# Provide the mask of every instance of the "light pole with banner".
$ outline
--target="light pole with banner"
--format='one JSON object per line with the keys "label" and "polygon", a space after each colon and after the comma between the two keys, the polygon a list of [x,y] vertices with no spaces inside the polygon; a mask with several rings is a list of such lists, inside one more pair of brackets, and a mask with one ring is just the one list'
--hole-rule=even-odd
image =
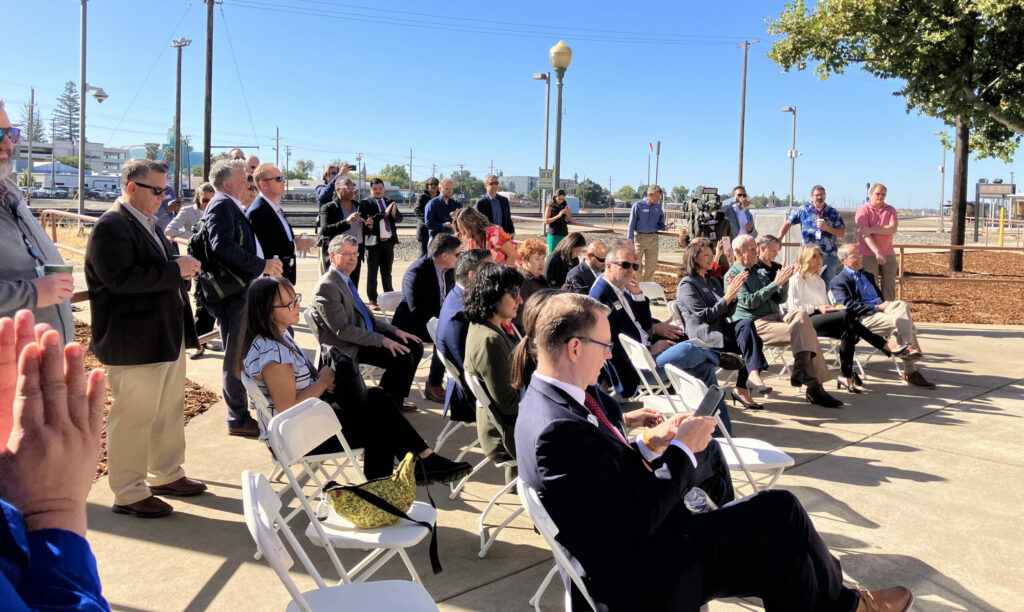
{"label": "light pole with banner", "polygon": [[552,170],[552,193],[556,193],[559,188],[560,176],[561,117],[562,113],[562,95],[563,77],[572,60],[572,50],[561,40],[549,50],[550,61],[557,77],[556,92],[556,128],[554,164]]}

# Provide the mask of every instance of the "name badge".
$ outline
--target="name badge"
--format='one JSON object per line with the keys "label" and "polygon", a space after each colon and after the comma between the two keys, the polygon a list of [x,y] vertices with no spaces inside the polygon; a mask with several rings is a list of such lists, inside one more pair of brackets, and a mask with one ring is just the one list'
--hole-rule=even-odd
{"label": "name badge", "polygon": [[588,421],[596,427],[599,427],[599,422],[597,418],[597,417],[592,414],[588,414],[587,419]]}
{"label": "name badge", "polygon": [[614,304],[614,308],[616,311],[622,309],[622,307],[621,303],[617,302]]}

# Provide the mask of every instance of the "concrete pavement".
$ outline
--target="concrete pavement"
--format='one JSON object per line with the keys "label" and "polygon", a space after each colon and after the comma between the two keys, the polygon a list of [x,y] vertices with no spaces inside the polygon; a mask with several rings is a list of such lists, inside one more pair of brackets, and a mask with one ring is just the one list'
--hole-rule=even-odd
{"label": "concrete pavement", "polygon": [[[1020,510],[1024,505],[1024,342],[1020,327],[920,325],[920,334],[927,356],[921,368],[939,387],[931,392],[900,384],[889,362],[876,357],[867,364],[869,394],[857,395],[829,390],[848,403],[841,411],[809,406],[782,378],[768,380],[776,389],[765,412],[731,409],[736,435],[766,439],[794,456],[798,464],[782,475],[777,486],[791,490],[802,500],[850,579],[872,588],[901,582],[914,590],[918,610],[1019,610],[1024,592]],[[167,498],[177,511],[169,518],[147,521],[111,514],[112,497],[104,478],[96,482],[89,498],[89,538],[98,560],[105,593],[114,610],[283,610],[290,598],[266,562],[252,559],[255,547],[242,521],[239,473],[245,468],[270,473],[268,450],[256,441],[227,437],[222,402],[187,426],[187,474],[208,483],[211,493],[193,498]],[[550,552],[527,518],[520,516],[503,532],[485,559],[478,559],[477,516],[500,485],[501,471],[490,467],[468,484],[460,499],[449,501],[442,486],[430,487],[439,508],[439,544],[444,573],[431,576],[425,541],[409,552],[427,588],[443,610],[522,610],[552,564]],[[413,391],[420,410],[409,418],[431,445],[442,425],[440,405],[421,400]],[[189,362],[189,377],[214,390],[219,390],[220,354]],[[314,259],[300,260],[299,290],[308,302],[317,274]],[[324,552],[299,536],[326,580],[337,579]],[[563,590],[556,579],[543,601],[546,610],[561,609]],[[406,578],[401,562],[391,561],[374,578]],[[442,450],[449,457],[473,435],[462,429]],[[493,515],[495,524],[518,505],[515,496],[509,496]],[[760,607],[751,602],[713,602],[712,610]],[[296,330],[299,344],[312,350],[313,337],[301,323]],[[292,575],[301,588],[314,587],[299,565]],[[349,568],[362,555],[345,552],[341,557]],[[292,521],[297,533],[307,524],[301,516]],[[394,273],[398,286],[406,261]]]}

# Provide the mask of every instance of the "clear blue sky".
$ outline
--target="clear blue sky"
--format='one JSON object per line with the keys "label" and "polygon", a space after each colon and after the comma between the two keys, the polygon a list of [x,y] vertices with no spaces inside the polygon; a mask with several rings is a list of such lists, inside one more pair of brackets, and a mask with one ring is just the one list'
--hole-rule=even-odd
{"label": "clear blue sky", "polygon": [[[322,0],[227,0],[216,8],[214,79],[213,145],[238,145],[272,162],[275,126],[295,158],[311,159],[319,165],[362,152],[370,173],[389,163],[407,164],[412,147],[414,179],[426,179],[433,163],[446,175],[463,165],[481,178],[492,164],[506,174],[535,174],[543,159],[543,84],[531,74],[549,70],[548,49],[561,38],[574,50],[573,62],[565,76],[561,176],[584,175],[614,189],[647,180],[648,141],[662,141],[659,181],[663,186],[706,184],[729,190],[737,179],[742,40],[762,40],[749,54],[744,181],[751,193],[788,194],[791,115],[780,111],[782,106],[797,106],[796,194],[806,198],[813,183],[825,184],[831,202],[839,206],[860,203],[868,180],[887,183],[890,203],[903,207],[935,207],[939,198],[941,149],[934,131],[951,130],[935,119],[906,114],[904,100],[891,95],[898,85],[857,71],[821,82],[810,71],[785,74],[765,56],[770,44],[764,18],[783,9],[783,2],[683,3],[540,2],[532,0],[514,3],[394,1],[382,9],[362,0],[348,4]],[[183,55],[182,131],[201,147],[206,7],[201,0],[91,0],[88,7],[88,82],[103,87],[111,97],[101,105],[88,98],[88,140],[119,146],[164,140],[174,114],[175,55],[168,42],[183,36],[193,40]],[[79,79],[80,3],[73,0],[37,0],[5,4],[5,34],[0,39],[0,93],[14,122],[34,85],[37,103],[47,121],[65,82]],[[989,160],[970,163],[970,178],[1009,178],[1021,165]],[[946,198],[951,197],[952,152],[947,155]],[[554,90],[552,86],[551,156],[554,148]]]}

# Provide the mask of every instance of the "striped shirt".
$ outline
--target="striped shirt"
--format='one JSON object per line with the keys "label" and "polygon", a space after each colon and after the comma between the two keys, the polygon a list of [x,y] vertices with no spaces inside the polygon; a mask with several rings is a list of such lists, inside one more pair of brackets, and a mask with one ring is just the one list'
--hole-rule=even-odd
{"label": "striped shirt", "polygon": [[305,356],[286,331],[283,335],[285,345],[273,339],[260,336],[255,338],[243,362],[243,371],[256,383],[270,407],[269,415],[259,409],[257,413],[261,426],[260,440],[266,440],[270,416],[275,414],[273,402],[264,382],[261,378],[264,367],[269,363],[275,363],[291,365],[295,378],[295,392],[300,392],[316,381],[316,375]]}

